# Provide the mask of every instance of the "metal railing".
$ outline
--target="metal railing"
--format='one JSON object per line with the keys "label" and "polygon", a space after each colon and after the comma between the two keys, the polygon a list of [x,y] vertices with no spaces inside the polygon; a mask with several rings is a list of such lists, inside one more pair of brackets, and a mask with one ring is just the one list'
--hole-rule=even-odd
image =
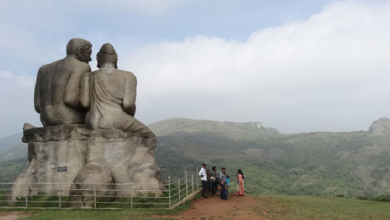
{"label": "metal railing", "polygon": [[26,183],[21,184],[9,183],[0,183],[0,208],[13,208],[17,207],[26,208],[55,208],[59,209],[68,208],[92,208],[96,209],[129,208],[170,208],[187,199],[191,195],[199,191],[199,178],[196,172],[185,171],[181,178],[174,178],[168,177],[167,180],[159,184],[112,183],[113,184],[93,183]]}

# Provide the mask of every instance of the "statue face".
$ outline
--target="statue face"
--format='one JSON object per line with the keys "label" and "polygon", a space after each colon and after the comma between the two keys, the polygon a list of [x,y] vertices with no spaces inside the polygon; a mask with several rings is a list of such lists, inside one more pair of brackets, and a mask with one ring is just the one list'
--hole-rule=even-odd
{"label": "statue face", "polygon": [[79,60],[83,62],[87,63],[92,60],[91,57],[92,52],[92,48],[90,47],[86,47],[88,48],[79,48],[78,52]]}

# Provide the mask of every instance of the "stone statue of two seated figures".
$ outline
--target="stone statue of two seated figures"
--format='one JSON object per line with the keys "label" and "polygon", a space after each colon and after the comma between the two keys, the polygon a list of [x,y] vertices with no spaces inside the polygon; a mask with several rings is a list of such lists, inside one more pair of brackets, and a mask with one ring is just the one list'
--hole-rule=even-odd
{"label": "stone statue of two seated figures", "polygon": [[[131,190],[148,190],[160,195],[160,172],[154,157],[156,142],[156,136],[150,129],[134,117],[136,110],[136,95],[137,79],[133,73],[117,69],[118,56],[113,46],[108,43],[103,45],[97,55],[98,70],[92,72],[88,63],[91,59],[92,44],[84,39],[74,38],[69,41],[66,48],[67,56],[63,59],[43,66],[39,69],[35,88],[34,101],[35,110],[40,114],[41,121],[44,127],[39,128],[25,123],[23,141],[28,143],[28,157],[30,164],[26,171],[19,175],[15,183],[28,183],[30,195],[52,192],[54,186],[47,184],[42,184],[42,188],[30,185],[49,182],[64,183],[63,194],[72,195],[73,200],[79,201],[79,205],[85,207],[90,205],[92,197],[87,196],[90,192],[88,183],[107,183],[98,186],[98,193],[103,197],[109,194],[130,196],[129,185],[123,183],[131,183]],[[25,189],[15,184],[12,191],[12,200],[25,193]],[[111,191],[106,189],[111,187],[124,189]],[[109,183],[121,183],[117,185]]]}
{"label": "stone statue of two seated figures", "polygon": [[135,118],[136,107],[135,103],[136,99],[136,94],[137,80],[134,74],[130,72],[117,69],[117,65],[118,57],[115,50],[111,44],[105,43],[97,54],[98,70],[91,73],[86,73],[81,80],[81,90],[80,103],[81,107],[89,109],[86,118],[86,127],[92,129],[116,129],[134,132],[143,135],[149,143],[149,147],[154,147],[156,138],[154,133],[146,126]]}

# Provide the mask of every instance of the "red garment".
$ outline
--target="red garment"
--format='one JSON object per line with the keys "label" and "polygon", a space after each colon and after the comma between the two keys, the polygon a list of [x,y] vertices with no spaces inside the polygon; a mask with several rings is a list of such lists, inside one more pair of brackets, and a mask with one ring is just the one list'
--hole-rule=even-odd
{"label": "red garment", "polygon": [[244,196],[244,180],[242,174],[239,174],[237,175],[238,181],[236,189],[236,195],[243,196]]}

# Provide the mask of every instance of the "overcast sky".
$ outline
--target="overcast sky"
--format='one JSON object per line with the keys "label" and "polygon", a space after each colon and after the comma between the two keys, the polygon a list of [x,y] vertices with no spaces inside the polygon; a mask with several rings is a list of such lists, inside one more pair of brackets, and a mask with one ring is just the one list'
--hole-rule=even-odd
{"label": "overcast sky", "polygon": [[85,38],[93,44],[91,68],[96,69],[96,53],[104,43],[111,42],[119,54],[118,68],[131,71],[138,77],[137,118],[147,124],[174,117],[242,122],[260,122],[267,127],[274,127],[284,133],[324,131],[347,131],[368,130],[371,123],[381,117],[390,116],[390,1],[352,1],[304,0],[261,1],[231,0],[210,1],[194,0],[137,0],[119,1],[88,0],[44,1],[0,0],[0,138],[21,131],[24,122],[28,122],[40,127],[39,116],[33,109],[33,92],[36,74],[40,66],[64,58],[67,41],[75,37]]}

